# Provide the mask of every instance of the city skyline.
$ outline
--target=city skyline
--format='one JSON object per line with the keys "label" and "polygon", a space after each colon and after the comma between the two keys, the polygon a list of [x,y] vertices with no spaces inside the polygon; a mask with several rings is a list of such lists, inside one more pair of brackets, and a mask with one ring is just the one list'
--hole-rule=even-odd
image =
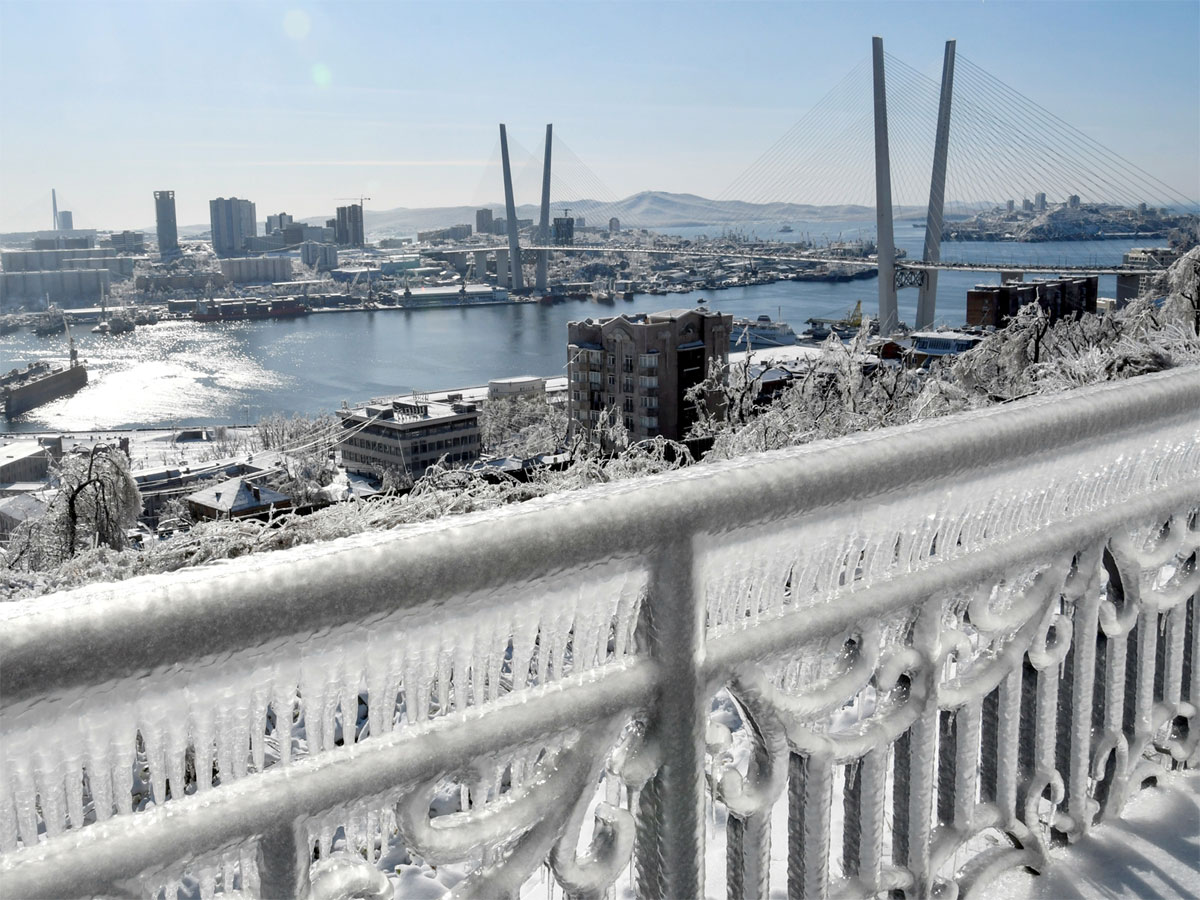
{"label": "city skyline", "polygon": [[[218,196],[246,196],[265,212],[285,210],[298,217],[328,216],[349,197],[366,194],[370,210],[497,203],[501,187],[489,182],[497,122],[506,121],[515,140],[536,154],[548,120],[616,198],[654,189],[716,197],[869,53],[871,34],[881,34],[890,52],[936,80],[944,39],[955,38],[961,52],[1098,141],[1192,198],[1200,194],[1200,83],[1192,45],[1200,24],[1200,4],[1186,2],[1141,4],[891,3],[857,5],[853,17],[836,4],[687,4],[613,4],[453,3],[422,11],[365,4],[144,4],[8,3],[0,7],[0,76],[23,87],[0,102],[7,125],[0,135],[0,232],[47,228],[51,187],[78,228],[152,228],[155,189],[175,190],[180,228],[207,222],[207,202]],[[57,49],[47,66],[44,39]]]}

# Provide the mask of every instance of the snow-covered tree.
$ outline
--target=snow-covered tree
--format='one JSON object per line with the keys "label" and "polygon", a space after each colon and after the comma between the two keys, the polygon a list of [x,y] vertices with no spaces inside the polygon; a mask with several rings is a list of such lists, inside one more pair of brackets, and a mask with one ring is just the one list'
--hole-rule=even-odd
{"label": "snow-covered tree", "polygon": [[139,489],[129,470],[128,460],[124,453],[112,445],[97,443],[88,454],[68,453],[53,470],[52,477],[57,484],[57,491],[43,516],[20,526],[10,542],[7,564],[10,569],[43,570],[59,565],[81,552],[103,546],[120,551],[127,546],[126,531],[136,525],[142,504]]}

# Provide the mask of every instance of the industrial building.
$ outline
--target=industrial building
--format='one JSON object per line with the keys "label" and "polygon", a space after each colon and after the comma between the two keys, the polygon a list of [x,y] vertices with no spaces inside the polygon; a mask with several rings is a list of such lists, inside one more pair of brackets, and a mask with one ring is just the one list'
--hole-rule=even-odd
{"label": "industrial building", "polygon": [[724,364],[728,359],[732,316],[704,310],[675,309],[651,314],[623,315],[599,321],[590,319],[568,323],[568,374],[572,433],[591,433],[610,422],[623,424],[632,441],[660,436],[681,441],[697,417],[695,408],[685,398],[685,392],[705,378],[710,359]]}
{"label": "industrial building", "polygon": [[1098,276],[1085,276],[1072,278],[1038,280],[1029,282],[1011,280],[999,285],[978,285],[967,293],[966,325],[980,327],[1004,327],[1022,306],[1035,302],[1041,305],[1052,321],[1068,316],[1077,317],[1085,312],[1095,313],[1098,290]]}
{"label": "industrial building", "polygon": [[463,465],[478,460],[480,451],[479,414],[476,404],[458,401],[439,402],[418,393],[397,398],[385,403],[372,403],[360,408],[339,410],[345,435],[339,443],[343,465],[347,472],[374,476],[383,471],[403,472],[415,480],[423,475],[428,468],[444,457],[450,464]]}
{"label": "industrial building", "polygon": [[253,257],[249,258],[223,258],[220,263],[222,273],[227,281],[234,284],[283,282],[292,279],[292,260],[287,257]]}
{"label": "industrial building", "polygon": [[217,257],[232,257],[244,251],[246,244],[246,239],[257,235],[257,228],[255,206],[251,201],[233,197],[228,199],[218,198],[210,201],[210,218],[212,245]]}
{"label": "industrial building", "polygon": [[178,235],[174,191],[154,191],[156,214],[156,233],[160,258],[162,260],[170,260],[179,254]]}
{"label": "industrial building", "polygon": [[95,304],[110,291],[111,275],[107,267],[38,271],[0,271],[0,310],[6,311],[21,304],[30,303],[36,307],[45,301],[65,307]]}

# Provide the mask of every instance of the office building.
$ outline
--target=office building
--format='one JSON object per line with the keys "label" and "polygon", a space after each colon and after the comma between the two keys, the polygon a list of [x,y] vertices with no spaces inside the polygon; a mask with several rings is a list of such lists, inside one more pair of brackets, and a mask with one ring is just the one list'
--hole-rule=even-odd
{"label": "office building", "polygon": [[1046,210],[1047,205],[1046,200],[1046,196],[1044,192],[1040,192],[1035,194],[1034,204],[1036,211],[1041,212]]}
{"label": "office building", "polygon": [[1022,200],[1022,212],[1033,212],[1034,207],[1032,201],[1027,198]]}
{"label": "office building", "polygon": [[616,233],[620,231],[620,222],[618,217],[612,217],[609,221],[608,229],[610,233]]}
{"label": "office building", "polygon": [[340,246],[361,247],[365,245],[363,219],[363,207],[358,204],[337,208],[336,217],[334,221],[336,232],[336,243]]}
{"label": "office building", "polygon": [[173,191],[154,191],[156,214],[156,230],[160,259],[164,260],[175,257],[179,251],[175,200]]}
{"label": "office building", "polygon": [[1078,209],[1080,206],[1080,199],[1079,195],[1072,194],[1068,198],[1068,207],[1074,209]]}
{"label": "office building", "polygon": [[480,234],[488,234],[492,233],[494,222],[493,210],[489,209],[480,209],[476,211],[475,233]]}
{"label": "office building", "polygon": [[710,359],[724,364],[728,359],[732,316],[703,310],[676,309],[650,314],[622,315],[600,321],[590,319],[568,323],[568,363],[569,407],[572,433],[593,434],[610,424],[622,424],[632,441],[660,436],[681,441],[698,416],[695,406],[684,398],[687,390],[705,379]]}
{"label": "office building", "polygon": [[244,250],[247,238],[255,237],[257,233],[255,206],[251,201],[235,198],[219,198],[210,201],[210,219],[213,251],[221,258],[235,256]]}
{"label": "office building", "polygon": [[71,211],[61,210],[57,213],[58,219],[58,230],[63,231],[73,231],[73,215]]}
{"label": "office building", "polygon": [[372,404],[356,409],[344,408],[338,411],[346,436],[338,443],[346,472],[368,475],[378,475],[385,471],[403,473],[415,480],[443,457],[452,465],[464,465],[478,459],[480,451],[479,413],[475,404],[458,401],[442,402],[431,400],[423,394],[413,394],[394,399],[390,403]]}

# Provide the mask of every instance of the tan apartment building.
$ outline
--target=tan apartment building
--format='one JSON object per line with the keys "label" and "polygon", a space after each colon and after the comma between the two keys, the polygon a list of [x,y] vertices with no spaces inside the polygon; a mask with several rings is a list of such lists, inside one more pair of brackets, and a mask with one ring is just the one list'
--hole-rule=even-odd
{"label": "tan apartment building", "polygon": [[622,315],[603,320],[589,320],[568,323],[568,370],[569,406],[572,434],[595,432],[608,415],[622,423],[633,441],[661,435],[671,440],[682,440],[697,415],[693,405],[684,399],[687,390],[704,379],[710,360],[728,361],[732,316],[700,309],[676,309],[648,314]]}

